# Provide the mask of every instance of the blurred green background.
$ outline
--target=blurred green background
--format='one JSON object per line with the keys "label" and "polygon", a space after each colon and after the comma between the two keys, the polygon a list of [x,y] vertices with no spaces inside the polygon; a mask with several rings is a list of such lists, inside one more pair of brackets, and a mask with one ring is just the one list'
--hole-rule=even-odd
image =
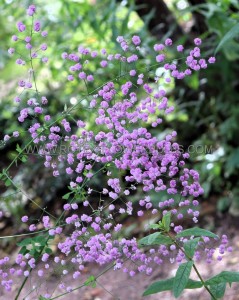
{"label": "blurred green background", "polygon": [[[183,43],[192,47],[194,37],[202,37],[204,52],[207,56],[211,56],[222,39],[231,29],[239,23],[239,4],[237,0],[207,0],[203,1],[191,0],[137,0],[133,1],[95,0],[56,0],[52,1],[36,0],[37,18],[43,20],[43,26],[49,33],[47,38],[49,62],[44,66],[40,64],[35,66],[39,75],[39,88],[49,99],[49,110],[52,115],[60,114],[66,105],[72,105],[84,91],[85,87],[75,83],[67,82],[68,69],[61,59],[61,53],[65,51],[75,51],[80,44],[98,50],[106,47],[109,51],[117,51],[116,36],[121,35],[128,37],[137,34],[141,36],[142,44],[140,64],[148,66],[153,58],[152,46],[171,36],[176,43]],[[173,82],[169,100],[177,106],[175,112],[169,116],[156,133],[163,135],[172,128],[178,132],[178,142],[186,149],[191,146],[191,158],[189,163],[200,172],[202,185],[205,191],[204,198],[208,204],[212,203],[217,213],[239,215],[239,76],[239,30],[236,26],[234,33],[219,50],[216,56],[217,62],[206,70],[195,74],[187,80]],[[12,45],[11,36],[16,33],[15,26],[17,21],[26,19],[25,10],[33,1],[0,0],[0,117],[0,139],[16,130],[20,131],[23,138],[28,124],[20,127],[17,118],[21,106],[15,104],[13,99],[16,95],[16,86],[20,76],[25,73],[15,66],[15,60],[10,59],[7,50]],[[13,174],[30,194],[33,199],[42,205],[52,206],[60,192],[66,189],[66,179],[61,177],[55,179],[46,174],[42,167],[42,162],[31,156],[26,164],[12,170]],[[12,190],[7,192],[1,184],[1,206],[7,211],[13,225],[18,226],[17,217],[21,216],[29,205],[27,199]],[[1,153],[0,167],[4,168],[14,155],[17,143],[22,144],[22,139],[8,144],[0,149]],[[91,70],[98,76],[91,88],[97,87],[107,80],[118,75],[118,68],[112,68],[112,74],[102,74],[96,68]],[[94,130],[94,115],[90,115],[88,111],[83,109],[74,112],[74,116],[87,119],[88,127]],[[172,50],[171,57],[176,59],[176,52]],[[96,185],[101,183],[96,179]]]}

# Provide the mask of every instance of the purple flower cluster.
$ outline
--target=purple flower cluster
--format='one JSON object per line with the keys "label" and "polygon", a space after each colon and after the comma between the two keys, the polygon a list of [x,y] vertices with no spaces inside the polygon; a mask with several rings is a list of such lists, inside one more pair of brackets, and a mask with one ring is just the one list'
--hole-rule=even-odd
{"label": "purple flower cluster", "polygon": [[[37,90],[32,89],[34,96],[24,101],[22,96],[15,97],[15,102],[21,102],[22,106],[18,119],[20,123],[29,122],[29,116],[34,116],[28,129],[29,134],[34,143],[42,147],[39,153],[44,159],[44,166],[52,170],[52,174],[56,177],[63,173],[69,176],[71,192],[79,195],[83,189],[85,193],[83,207],[92,207],[92,213],[79,213],[79,204],[71,202],[63,205],[65,220],[64,226],[55,225],[49,216],[44,216],[38,224],[29,224],[29,232],[44,228],[51,237],[59,236],[57,244],[59,256],[51,257],[46,253],[42,253],[41,261],[45,263],[44,268],[49,270],[49,265],[65,264],[67,259],[76,269],[72,274],[73,281],[77,279],[88,262],[93,262],[101,265],[115,262],[115,270],[121,269],[133,277],[136,271],[152,274],[152,262],[161,265],[166,258],[171,262],[180,263],[185,260],[184,252],[172,245],[168,246],[151,247],[147,253],[140,249],[135,238],[125,238],[120,215],[130,215],[134,213],[140,217],[146,213],[150,217],[161,219],[170,210],[174,221],[170,224],[171,232],[178,233],[182,231],[184,217],[190,218],[197,224],[199,213],[198,208],[199,202],[196,198],[204,193],[200,185],[198,171],[186,168],[186,161],[189,157],[188,153],[182,154],[176,139],[177,132],[173,131],[160,140],[151,133],[149,127],[158,127],[162,122],[162,117],[171,113],[174,109],[168,98],[165,86],[156,86],[149,83],[146,71],[137,69],[135,64],[138,60],[141,41],[139,36],[133,36],[130,42],[120,36],[117,40],[121,47],[123,53],[109,54],[104,48],[100,53],[80,46],[77,53],[62,53],[62,58],[69,67],[68,80],[89,83],[93,83],[95,75],[87,66],[95,63],[99,69],[107,69],[111,64],[121,62],[129,67],[127,74],[104,84],[93,94],[89,94],[89,107],[95,115],[95,131],[87,129],[87,124],[80,119],[75,120],[77,131],[73,132],[73,127],[68,117],[69,113],[63,114],[57,121],[47,110],[48,99],[44,96],[40,98]],[[201,41],[198,37],[194,42],[196,47],[189,51],[183,67],[173,62],[164,63],[167,59],[167,47],[173,47],[172,39],[167,39],[164,44],[153,45],[156,52],[155,59],[168,75],[165,85],[169,83],[172,78],[179,79],[189,76],[194,72],[208,67],[207,63],[215,63],[215,58],[201,58]],[[10,290],[15,276],[29,276],[28,268],[37,269],[37,260],[30,253],[17,255],[14,268],[4,271],[10,258],[6,257],[0,260],[0,273],[1,281],[6,290]],[[98,193],[101,200],[97,212],[93,208],[94,204],[91,199],[91,178],[96,175],[97,166],[107,165],[107,184]],[[45,42],[33,51],[33,36],[19,36],[14,35],[11,40],[26,43],[29,59],[17,58],[17,65],[25,65],[37,57],[39,52],[47,49]],[[210,247],[210,239],[206,238],[201,244],[209,264],[215,253],[215,249]],[[150,191],[167,193],[169,199],[159,202],[156,207],[149,195]],[[227,237],[223,235],[219,251],[218,261],[226,251],[230,252]],[[31,89],[35,84],[33,76],[28,80],[19,80],[20,89]],[[132,203],[131,194],[136,189],[143,190],[143,195],[136,206]],[[47,36],[47,32],[41,30],[41,21],[34,21],[32,30],[37,34],[41,33],[42,38]],[[52,150],[63,144],[69,149],[67,154],[52,155]],[[122,181],[110,172],[115,169],[124,174]],[[37,10],[32,4],[27,10],[28,16],[33,16]],[[134,261],[139,267],[126,267],[124,260]],[[25,32],[26,26],[18,21],[17,26],[19,33]],[[22,216],[22,223],[31,222],[31,216]],[[199,260],[203,254],[197,250],[194,257]],[[176,47],[178,52],[186,51],[181,44]],[[36,271],[39,277],[43,276],[45,271],[41,269]],[[67,292],[71,288],[65,286],[62,279],[61,285]],[[14,48],[9,48],[9,54],[14,55]],[[62,278],[69,272],[64,269],[62,273]],[[180,239],[180,243],[187,242],[186,238]],[[130,67],[134,63],[134,70]],[[18,137],[17,132],[12,135]]]}

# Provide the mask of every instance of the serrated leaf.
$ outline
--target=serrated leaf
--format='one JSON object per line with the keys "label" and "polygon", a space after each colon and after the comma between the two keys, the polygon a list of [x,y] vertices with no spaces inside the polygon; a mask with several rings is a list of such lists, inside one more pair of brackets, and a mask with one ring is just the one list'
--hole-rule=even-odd
{"label": "serrated leaf", "polygon": [[[143,296],[146,296],[152,294],[158,293],[163,291],[172,290],[173,288],[174,278],[169,278],[169,279],[156,282],[151,285],[144,291]],[[185,288],[186,289],[193,289],[200,288],[203,286],[201,282],[190,279],[189,279]]]}
{"label": "serrated leaf", "polygon": [[175,276],[173,284],[173,293],[176,298],[178,298],[181,294],[185,288],[188,282],[191,271],[193,265],[193,261],[188,261],[188,262],[181,264],[178,269]]}
{"label": "serrated leaf", "polygon": [[216,299],[222,298],[224,296],[226,288],[226,283],[224,282],[216,285],[213,285],[209,287],[210,289],[210,290]]}
{"label": "serrated leaf", "polygon": [[205,236],[214,238],[218,238],[219,237],[215,234],[207,230],[196,227],[188,229],[182,231],[176,235],[176,238],[191,236]]}
{"label": "serrated leaf", "polygon": [[224,271],[209,279],[205,282],[207,286],[208,285],[216,285],[222,283],[228,283],[239,282],[239,272],[236,272]]}
{"label": "serrated leaf", "polygon": [[151,234],[141,239],[139,242],[140,245],[168,245],[172,244],[172,240],[169,237],[165,236],[158,232]]}
{"label": "serrated leaf", "polygon": [[229,41],[236,37],[238,37],[239,33],[239,23],[238,23],[227,32],[222,39],[215,50],[215,54]]}
{"label": "serrated leaf", "polygon": [[168,212],[163,216],[162,221],[163,226],[167,233],[170,229],[171,217],[171,212]]}
{"label": "serrated leaf", "polygon": [[201,238],[197,238],[190,240],[184,243],[183,247],[187,256],[191,258],[193,257],[196,249],[198,245],[198,243],[200,239]]}

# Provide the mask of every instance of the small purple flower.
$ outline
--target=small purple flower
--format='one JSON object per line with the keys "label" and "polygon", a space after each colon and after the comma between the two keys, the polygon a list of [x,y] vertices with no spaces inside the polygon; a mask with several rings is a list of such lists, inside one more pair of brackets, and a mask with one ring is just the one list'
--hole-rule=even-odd
{"label": "small purple flower", "polygon": [[86,79],[88,80],[86,81],[92,82],[90,81],[94,81],[94,79],[93,75],[88,75]]}
{"label": "small purple flower", "polygon": [[68,54],[65,52],[64,51],[61,55],[62,59],[67,59],[68,58]]}
{"label": "small purple flower", "polygon": [[33,53],[32,53],[31,57],[33,58],[37,58],[38,56],[36,52],[35,52]]}
{"label": "small purple flower", "polygon": [[71,173],[72,175],[73,171],[69,166],[67,169],[66,167],[66,173],[70,175]]}
{"label": "small purple flower", "polygon": [[19,38],[15,35],[13,35],[12,38],[12,40],[16,42],[18,39]]}
{"label": "small purple flower", "polygon": [[35,107],[34,110],[35,113],[39,114],[43,113],[43,108],[39,107]]}
{"label": "small purple flower", "polygon": [[210,57],[208,60],[209,63],[211,64],[215,63],[216,59],[215,57]]}
{"label": "small purple flower", "polygon": [[45,262],[48,260],[49,256],[49,254],[45,253],[42,255],[42,261]]}
{"label": "small purple flower", "polygon": [[34,22],[34,26],[33,27],[35,32],[39,32],[41,29],[41,24],[39,20],[37,20]]}
{"label": "small purple flower", "polygon": [[44,118],[45,121],[49,121],[51,119],[50,115],[45,115]]}
{"label": "small purple flower", "polygon": [[132,77],[136,75],[136,71],[134,70],[130,70],[130,72],[129,73],[131,77],[132,75]]}
{"label": "small purple flower", "polygon": [[67,76],[67,78],[69,81],[73,81],[74,80],[74,76],[70,74],[70,75]]}
{"label": "small purple flower", "polygon": [[16,62],[16,64],[20,65],[24,62],[20,59],[17,59]]}
{"label": "small purple flower", "polygon": [[28,215],[27,217],[26,215],[22,217],[21,220],[24,224],[25,223],[28,221]]}
{"label": "small purple flower", "polygon": [[178,45],[177,47],[177,51],[180,52],[182,52],[184,49],[183,45]]}
{"label": "small purple flower", "polygon": [[9,48],[8,51],[8,52],[11,56],[15,51],[15,49],[13,48]]}
{"label": "small purple flower", "polygon": [[27,14],[30,16],[33,16],[35,14],[36,10],[36,9],[35,5],[30,5],[27,10]]}
{"label": "small purple flower", "polygon": [[24,32],[26,28],[26,27],[22,22],[18,22],[17,24],[17,28],[19,32]]}
{"label": "small purple flower", "polygon": [[48,62],[48,58],[46,57],[44,57],[41,59],[43,63],[47,63]]}
{"label": "small purple flower", "polygon": [[137,46],[138,45],[140,45],[141,41],[140,37],[135,35],[135,36],[132,37],[132,40],[133,44]]}
{"label": "small purple flower", "polygon": [[202,42],[200,38],[195,38],[194,40],[194,44],[198,46],[201,45]]}
{"label": "small purple flower", "polygon": [[54,236],[55,234],[55,230],[54,229],[50,229],[48,232],[50,236]]}
{"label": "small purple flower", "polygon": [[171,46],[172,44],[172,40],[169,38],[168,37],[165,41],[165,45],[167,46]]}
{"label": "small purple flower", "polygon": [[25,37],[25,42],[28,43],[31,41],[31,37],[30,36],[26,36],[28,37]]}
{"label": "small purple flower", "polygon": [[24,80],[20,80],[18,83],[19,87],[25,87],[25,81]]}
{"label": "small purple flower", "polygon": [[36,225],[35,224],[31,224],[29,227],[29,231],[33,232],[34,231],[36,230]]}
{"label": "small purple flower", "polygon": [[6,143],[10,138],[10,136],[9,135],[5,135],[3,139]]}
{"label": "small purple flower", "polygon": [[32,49],[32,45],[29,43],[26,44],[26,49]]}
{"label": "small purple flower", "polygon": [[80,79],[85,79],[86,77],[86,76],[85,72],[80,72],[78,76]]}
{"label": "small purple flower", "polygon": [[74,210],[78,209],[78,205],[76,203],[72,203],[71,206],[73,210]]}
{"label": "small purple flower", "polygon": [[40,48],[42,51],[48,50],[47,49],[47,44],[45,43],[41,45]]}
{"label": "small purple flower", "polygon": [[38,276],[41,277],[44,275],[44,271],[42,270],[38,270]]}
{"label": "small purple flower", "polygon": [[48,34],[48,32],[46,31],[42,31],[41,35],[44,37],[46,37]]}
{"label": "small purple flower", "polygon": [[160,54],[156,56],[156,61],[160,63],[164,61],[165,59],[165,55],[164,54]]}
{"label": "small purple flower", "polygon": [[26,82],[25,87],[28,88],[32,88],[32,83],[30,82]]}
{"label": "small purple flower", "polygon": [[107,67],[108,63],[106,60],[104,60],[100,62],[101,67],[103,68]]}

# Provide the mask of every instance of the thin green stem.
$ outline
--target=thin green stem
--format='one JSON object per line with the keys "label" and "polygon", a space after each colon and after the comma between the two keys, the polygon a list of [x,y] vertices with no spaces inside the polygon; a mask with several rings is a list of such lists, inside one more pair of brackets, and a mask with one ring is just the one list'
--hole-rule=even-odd
{"label": "thin green stem", "polygon": [[[15,300],[17,300],[20,295],[20,294],[22,290],[25,285],[25,284],[27,281],[28,277],[25,277],[25,278],[22,283],[15,298]],[[32,270],[31,268],[29,272],[33,271]]]}
{"label": "thin green stem", "polygon": [[193,268],[195,271],[199,279],[204,287],[211,296],[213,300],[217,300],[217,299],[210,290],[203,279],[192,258],[193,257],[188,256],[186,252],[185,251],[175,239],[168,231],[166,234],[166,235],[170,237],[175,246],[183,252],[188,261],[193,261]]}

